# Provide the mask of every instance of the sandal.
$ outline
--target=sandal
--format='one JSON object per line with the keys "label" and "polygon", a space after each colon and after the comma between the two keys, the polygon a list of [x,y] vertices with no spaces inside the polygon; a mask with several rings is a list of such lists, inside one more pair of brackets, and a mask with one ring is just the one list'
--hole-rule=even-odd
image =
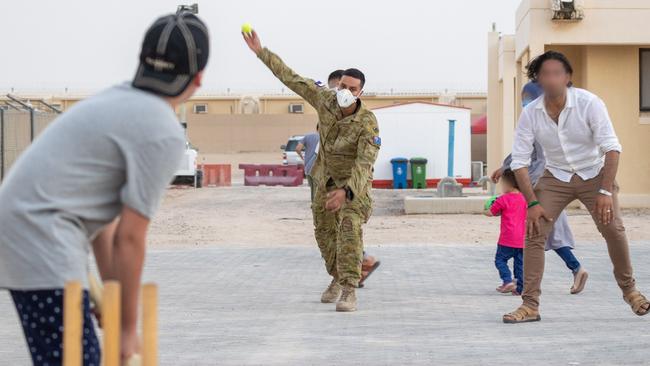
{"label": "sandal", "polygon": [[574,274],[574,283],[570,290],[570,294],[577,294],[583,291],[584,288],[588,278],[588,275],[587,271],[580,267],[579,271]]}
{"label": "sandal", "polygon": [[496,288],[496,291],[502,293],[510,293],[516,290],[516,286],[515,282],[510,282],[501,285]]}
{"label": "sandal", "polygon": [[650,303],[642,293],[636,290],[623,296],[626,303],[630,305],[633,311],[636,315],[641,316],[648,314],[650,311]]}
{"label": "sandal", "polygon": [[380,261],[374,261],[374,262],[370,268],[368,268],[365,272],[362,267],[362,276],[358,284],[358,288],[363,288],[364,286],[365,280],[379,267],[381,263]]}
{"label": "sandal", "polygon": [[541,321],[541,317],[538,311],[530,308],[524,305],[522,305],[516,310],[503,316],[503,322],[508,324],[512,324]]}

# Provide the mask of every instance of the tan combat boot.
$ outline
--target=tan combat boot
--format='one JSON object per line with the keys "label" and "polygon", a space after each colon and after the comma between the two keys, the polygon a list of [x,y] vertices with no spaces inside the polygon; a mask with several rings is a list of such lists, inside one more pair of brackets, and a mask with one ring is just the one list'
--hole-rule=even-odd
{"label": "tan combat boot", "polygon": [[333,303],[337,301],[341,295],[342,287],[337,281],[337,279],[333,279],[332,281],[325,291],[322,293],[321,300],[322,303]]}
{"label": "tan combat boot", "polygon": [[336,306],[336,311],[343,312],[349,312],[356,311],[357,299],[356,300],[355,286],[347,285],[343,287],[341,296]]}

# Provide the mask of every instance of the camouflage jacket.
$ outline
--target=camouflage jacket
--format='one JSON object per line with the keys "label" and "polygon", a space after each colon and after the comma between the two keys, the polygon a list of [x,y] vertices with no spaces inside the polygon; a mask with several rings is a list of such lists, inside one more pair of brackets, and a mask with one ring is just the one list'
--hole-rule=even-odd
{"label": "camouflage jacket", "polygon": [[317,184],[322,187],[331,180],[339,188],[349,187],[355,197],[366,195],[371,186],[373,167],[381,144],[381,140],[378,135],[379,131],[375,115],[361,102],[355,113],[344,118],[338,105],[335,92],[322,86],[314,80],[302,77],[290,68],[276,55],[265,47],[258,55],[278,79],[316,109],[319,119],[320,148],[311,174]]}

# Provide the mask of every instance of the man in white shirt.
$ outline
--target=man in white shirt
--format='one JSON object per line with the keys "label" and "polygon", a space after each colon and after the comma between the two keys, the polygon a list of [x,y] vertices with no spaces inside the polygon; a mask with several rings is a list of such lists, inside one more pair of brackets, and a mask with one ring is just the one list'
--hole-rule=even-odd
{"label": "man in white shirt", "polygon": [[[528,66],[528,78],[541,84],[544,94],[528,105],[523,111],[517,126],[513,145],[511,169],[515,171],[518,183],[528,202],[527,226],[528,230],[524,254],[524,281],[523,304],[514,312],[504,315],[503,322],[508,323],[539,321],[539,301],[544,265],[544,246],[546,238],[553,227],[553,222],[569,203],[576,199],[580,200],[589,210],[598,229],[606,240],[616,279],[625,300],[637,315],[648,314],[650,302],[636,289],[626,236],[617,199],[619,188],[615,180],[621,147],[603,101],[595,95],[585,90],[572,87],[571,78],[573,71],[569,61],[560,52],[548,51],[532,61]],[[528,173],[535,140],[543,147],[546,159],[546,170],[533,189]]]}

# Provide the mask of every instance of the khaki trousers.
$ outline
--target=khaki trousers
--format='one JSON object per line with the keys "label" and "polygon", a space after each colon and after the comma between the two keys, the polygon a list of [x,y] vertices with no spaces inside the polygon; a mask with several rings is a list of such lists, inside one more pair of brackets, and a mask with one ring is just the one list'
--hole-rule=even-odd
{"label": "khaki trousers", "polygon": [[312,210],[316,240],[325,263],[327,272],[333,277],[337,279],[340,285],[350,285],[356,287],[361,278],[361,268],[363,256],[363,236],[362,227],[368,220],[371,214],[372,202],[367,194],[360,195],[351,202],[346,202],[340,210],[336,212],[326,211],[325,206],[327,198],[327,193],[335,189],[335,186],[322,187],[316,183],[314,200],[312,204]]}
{"label": "khaki trousers", "polygon": [[[614,183],[613,202],[613,220],[607,225],[599,224],[594,212],[598,191],[601,187],[602,173],[592,179],[584,180],[576,174],[569,183],[558,180],[548,170],[539,180],[534,190],[541,205],[549,217],[556,219],[569,203],[577,199],[585,205],[591,214],[598,229],[607,243],[608,251],[613,267],[614,276],[624,295],[636,289],[630,257],[628,243],[622,219],[617,195],[619,190],[618,184]],[[545,251],[545,241],[553,227],[553,222],[540,219],[540,231],[537,235],[527,236],[524,252],[524,291],[522,296],[524,305],[534,309],[538,309],[541,292],[541,283],[544,271]]]}

